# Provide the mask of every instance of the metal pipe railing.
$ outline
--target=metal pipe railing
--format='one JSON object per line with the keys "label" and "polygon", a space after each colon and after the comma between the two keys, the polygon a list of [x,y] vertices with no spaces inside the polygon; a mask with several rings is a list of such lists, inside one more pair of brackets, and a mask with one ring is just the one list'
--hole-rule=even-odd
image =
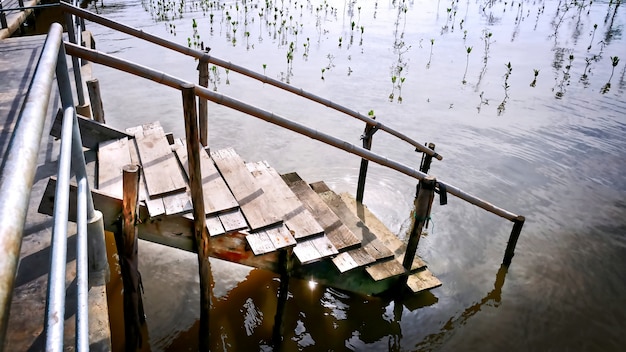
{"label": "metal pipe railing", "polygon": [[[2,250],[2,256],[0,260],[0,341],[5,341],[10,306],[28,206],[37,165],[37,161],[52,84],[59,51],[62,41],[62,29],[59,24],[51,29],[45,42],[22,109],[3,159],[0,180],[0,220],[0,246]],[[4,344],[0,344],[1,351]]]}
{"label": "metal pipe railing", "polygon": [[70,13],[88,20],[153,43],[195,58],[201,61],[206,61],[232,71],[292,93],[310,100],[360,120],[371,126],[375,126],[379,129],[388,133],[408,143],[418,150],[439,160],[444,159],[441,155],[427,148],[423,144],[412,139],[404,134],[389,127],[375,120],[356,111],[335,103],[330,100],[324,98],[267,76],[209,55],[205,52],[189,48],[189,47],[172,42],[151,34],[133,28],[112,20],[103,17],[86,10],[65,3],[61,3],[61,7],[65,12]]}
{"label": "metal pipe railing", "polygon": [[[381,165],[388,167],[411,177],[421,180],[425,178],[427,174],[405,165],[340,139],[310,128],[275,114],[221,94],[195,84],[195,90],[197,95],[218,104],[226,106],[304,135]],[[138,64],[97,51],[85,48],[66,42],[65,46],[68,53],[90,61],[118,69],[180,90],[182,86],[192,83]],[[438,189],[445,188],[447,192],[470,203],[511,221],[518,219],[518,215],[496,206],[464,191],[457,187],[438,180]]]}

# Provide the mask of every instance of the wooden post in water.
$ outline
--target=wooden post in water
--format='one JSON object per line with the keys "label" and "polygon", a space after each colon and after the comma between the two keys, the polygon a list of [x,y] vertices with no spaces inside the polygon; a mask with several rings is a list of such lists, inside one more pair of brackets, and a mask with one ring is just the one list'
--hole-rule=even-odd
{"label": "wooden post in water", "polygon": [[[357,202],[362,203],[364,194],[364,189],[366,178],[369,160],[362,158],[361,163],[359,174],[356,196]],[[372,138],[378,127],[372,125],[366,124],[363,135],[361,137],[364,149],[371,150],[372,144]],[[372,118],[375,119],[375,117]]]}
{"label": "wooden post in water", "polygon": [[[423,155],[422,153],[422,160],[420,166],[420,171],[426,174],[428,173],[431,165],[432,159],[433,157],[429,155],[424,153]],[[419,181],[416,187],[416,193],[415,197],[417,198],[419,194],[420,186],[420,185]],[[428,143],[428,148],[434,151],[435,147],[435,143]],[[419,152],[418,148],[415,150]]]}
{"label": "wooden post in water", "polygon": [[[199,97],[198,106],[199,131],[200,137],[200,142],[204,147],[208,146],[208,102],[205,98]],[[209,62],[201,59],[199,63],[197,68],[199,72],[199,85],[203,87],[208,87],[209,79]]]}
{"label": "wooden post in water", "polygon": [[194,227],[194,236],[198,257],[200,281],[200,314],[199,347],[199,351],[209,351],[209,317],[211,301],[211,288],[212,276],[209,259],[210,247],[208,229],[207,231],[206,224],[202,184],[202,177],[200,169],[199,139],[198,122],[196,112],[196,96],[193,84],[185,84],[182,87],[183,106],[185,119],[185,129],[188,159],[189,176],[189,183],[191,190],[191,196],[193,205]]}
{"label": "wooden post in water", "polygon": [[[430,217],[430,213],[432,202],[434,198],[436,182],[435,178],[431,176],[428,176],[420,182],[420,191],[415,202],[414,219],[414,223],[410,233],[410,235],[403,261],[403,266],[408,274],[410,272],[424,225]],[[401,280],[404,285],[408,277],[408,276],[404,275]]]}
{"label": "wooden post in water", "polygon": [[283,320],[288,293],[290,274],[293,262],[293,249],[290,248],[280,250],[279,255],[280,285],[277,305],[277,309],[274,321],[273,334],[272,339],[274,347],[274,350],[279,351],[281,350],[283,331]]}
{"label": "wooden post in water", "polygon": [[503,261],[503,265],[508,266],[511,262],[514,255],[514,251],[520,234],[525,221],[525,216],[519,216],[513,221],[514,223],[513,228],[509,238]]}
{"label": "wooden post in water", "polygon": [[141,328],[145,321],[145,318],[140,288],[141,284],[141,278],[138,269],[138,248],[137,243],[138,239],[136,231],[138,193],[139,185],[139,166],[135,165],[126,165],[123,169],[123,196],[122,223],[121,230],[115,233],[124,289],[123,301],[124,313],[125,347],[125,351],[134,351],[142,345]]}
{"label": "wooden post in water", "polygon": [[91,105],[92,112],[92,116],[94,120],[101,123],[105,123],[104,113],[102,101],[100,92],[99,83],[98,79],[91,79],[86,82],[89,97]]}

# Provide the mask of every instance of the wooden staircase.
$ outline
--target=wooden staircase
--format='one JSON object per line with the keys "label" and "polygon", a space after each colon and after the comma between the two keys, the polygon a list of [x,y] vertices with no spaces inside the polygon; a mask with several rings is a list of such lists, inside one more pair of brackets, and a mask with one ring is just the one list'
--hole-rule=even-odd
{"label": "wooden staircase", "polygon": [[[211,237],[212,256],[251,266],[278,271],[278,252],[289,248],[296,259],[290,275],[347,290],[367,294],[380,294],[394,287],[397,276],[408,274],[407,286],[415,293],[440,286],[441,282],[428,270],[424,261],[418,255],[414,258],[411,272],[407,273],[402,264],[405,244],[392,233],[363,205],[347,194],[338,195],[323,182],[308,184],[295,173],[281,175],[265,162],[246,162],[231,148],[214,151],[200,150],[201,169],[207,229]],[[187,149],[183,142],[165,134],[160,124],[156,123],[126,129],[126,137],[98,143],[97,193],[93,200],[108,208],[116,208],[122,197],[122,167],[131,163],[141,165],[140,192],[139,198],[144,219],[138,228],[140,238],[188,250],[193,249],[192,204],[188,182]],[[114,214],[115,209],[104,209]]]}

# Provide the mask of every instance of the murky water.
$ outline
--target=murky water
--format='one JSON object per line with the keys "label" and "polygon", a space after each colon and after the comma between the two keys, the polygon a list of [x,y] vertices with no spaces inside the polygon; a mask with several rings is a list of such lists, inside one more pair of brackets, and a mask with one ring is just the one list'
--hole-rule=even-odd
{"label": "murky water", "polygon": [[[433,209],[433,226],[420,244],[419,252],[444,285],[434,291],[399,301],[354,295],[293,280],[284,325],[284,350],[621,350],[626,344],[623,328],[626,317],[626,123],[625,73],[626,65],[626,6],[606,1],[356,1],[196,2],[107,0],[89,8],[116,20],[175,41],[211,47],[211,54],[285,81],[365,113],[373,109],[378,119],[418,140],[435,142],[445,160],[433,164],[431,174],[527,218],[512,265],[506,273],[500,266],[510,227],[508,222],[456,199]],[[334,190],[355,192],[359,159],[219,106],[210,105],[210,143],[213,148],[232,146],[247,160],[267,160],[281,172],[298,171],[307,181],[325,180]],[[195,256],[142,241],[140,251],[151,350],[194,350],[198,331],[198,282]],[[269,350],[279,279],[269,273],[214,261],[215,293],[210,332],[214,350]],[[122,128],[156,120],[180,137],[184,136],[180,92],[99,66],[93,70],[101,82],[107,122]],[[358,144],[363,123],[220,69],[211,82],[219,91]],[[364,201],[399,237],[403,238],[415,186],[413,180],[377,166],[371,166]],[[90,23],[99,49],[196,82],[195,61]],[[373,150],[402,162],[419,165],[419,157],[410,147],[379,132],[375,135]]]}

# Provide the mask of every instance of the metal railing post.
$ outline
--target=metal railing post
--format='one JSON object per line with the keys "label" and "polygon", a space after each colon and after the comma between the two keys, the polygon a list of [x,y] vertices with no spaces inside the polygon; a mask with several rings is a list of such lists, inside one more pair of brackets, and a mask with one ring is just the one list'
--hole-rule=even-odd
{"label": "metal railing post", "polygon": [[[72,56],[72,63],[73,71],[75,82],[76,90],[78,98],[78,106],[85,106],[85,98],[83,90],[83,85],[81,73],[80,68],[81,67],[77,56]],[[77,44],[76,34],[74,28],[74,16],[66,12],[65,17],[67,30],[69,39],[72,44]]]}
{"label": "metal railing post", "polygon": [[[5,341],[10,306],[21,245],[24,226],[31,193],[44,126],[56,64],[58,56],[58,51],[62,44],[62,27],[58,25],[52,25],[42,50],[39,61],[12,136],[2,162],[0,181],[0,219],[0,245],[3,249],[0,261],[0,341]],[[5,346],[0,343],[0,351]]]}

